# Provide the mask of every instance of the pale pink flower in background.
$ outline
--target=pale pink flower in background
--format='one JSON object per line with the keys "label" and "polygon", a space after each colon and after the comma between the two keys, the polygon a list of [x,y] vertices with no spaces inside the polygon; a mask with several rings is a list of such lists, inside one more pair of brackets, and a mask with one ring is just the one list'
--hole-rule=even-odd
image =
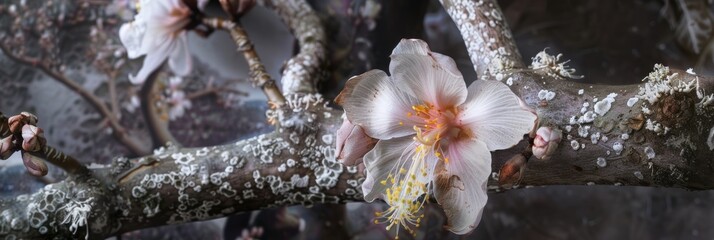
{"label": "pale pink flower in background", "polygon": [[[192,10],[180,0],[143,0],[138,3],[138,13],[133,21],[122,25],[119,32],[121,42],[126,47],[129,58],[133,59],[146,55],[142,66],[137,75],[128,77],[133,84],[142,84],[150,74],[160,66],[167,58],[170,67],[174,74],[184,76],[191,72],[192,62],[187,43],[187,32],[185,28],[191,21]],[[205,4],[205,1],[199,1],[199,9],[201,4]]]}
{"label": "pale pink flower in background", "polygon": [[170,120],[174,120],[184,115],[187,109],[190,109],[192,106],[190,99],[188,99],[183,91],[173,91],[168,101],[169,105],[169,116]]}
{"label": "pale pink flower in background", "polygon": [[380,197],[390,205],[389,209],[380,215],[389,222],[388,229],[396,225],[413,232],[412,226],[418,227],[423,216],[419,212],[431,192],[447,214],[449,231],[459,234],[469,233],[477,226],[487,200],[486,187],[491,171],[491,151],[509,148],[516,144],[533,128],[536,117],[532,112],[521,106],[519,98],[505,85],[496,81],[475,81],[468,89],[452,58],[430,51],[426,43],[420,40],[402,40],[393,51],[389,68],[391,76],[380,70],[373,70],[349,79],[343,104],[347,117],[351,122],[362,127],[367,135],[379,140],[376,146],[363,157],[367,176],[362,188],[368,202]]}
{"label": "pale pink flower in background", "polygon": [[190,100],[186,95],[185,92],[181,89],[181,85],[183,81],[183,78],[175,76],[169,78],[169,85],[167,89],[168,93],[168,97],[167,102],[169,106],[169,119],[174,120],[184,115],[187,109],[189,109],[193,106]]}

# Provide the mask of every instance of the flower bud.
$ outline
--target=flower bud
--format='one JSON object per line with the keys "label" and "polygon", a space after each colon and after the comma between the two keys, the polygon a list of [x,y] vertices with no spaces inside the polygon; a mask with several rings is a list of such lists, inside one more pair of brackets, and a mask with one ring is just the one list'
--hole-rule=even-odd
{"label": "flower bud", "polygon": [[12,133],[16,133],[20,131],[24,125],[36,125],[38,121],[38,118],[33,114],[26,112],[22,112],[21,114],[13,116],[9,118],[8,117],[8,122],[9,128]]}
{"label": "flower bud", "polygon": [[37,116],[31,113],[27,112],[22,112],[19,114],[27,119],[27,124],[34,125],[36,125],[38,123],[38,119]]}
{"label": "flower bud", "polygon": [[38,176],[45,176],[48,172],[48,167],[45,162],[41,159],[27,152],[23,152],[22,156],[23,162],[26,168],[31,175]]}
{"label": "flower bud", "polygon": [[532,149],[533,155],[537,158],[542,160],[546,160],[550,159],[557,148],[559,143],[561,139],[562,133],[559,129],[553,129],[550,127],[541,127],[537,130]]}
{"label": "flower bud", "polygon": [[1,139],[0,140],[0,158],[1,160],[5,160],[9,158],[15,151],[15,150],[12,143],[13,136],[8,136],[8,137]]}
{"label": "flower bud", "polygon": [[557,148],[561,138],[562,132],[558,129],[553,129],[549,127],[540,127],[536,133],[535,141],[533,139],[533,155],[537,158],[542,160],[546,160],[550,159]]}
{"label": "flower bud", "polygon": [[46,141],[43,135],[43,130],[35,126],[29,125],[25,125],[22,129],[22,136],[23,138],[22,149],[29,152],[33,152],[40,151],[44,146]]}
{"label": "flower bud", "polygon": [[523,174],[525,170],[526,162],[525,156],[521,154],[517,154],[507,161],[501,168],[499,172],[499,177],[498,181],[500,186],[506,188],[510,188],[513,186],[518,184],[522,178]]}
{"label": "flower bud", "polygon": [[344,118],[343,124],[337,132],[336,137],[336,152],[335,154],[340,161],[349,166],[353,166],[358,164],[362,161],[362,157],[376,145],[377,140],[368,136],[360,126],[352,124],[348,119]]}

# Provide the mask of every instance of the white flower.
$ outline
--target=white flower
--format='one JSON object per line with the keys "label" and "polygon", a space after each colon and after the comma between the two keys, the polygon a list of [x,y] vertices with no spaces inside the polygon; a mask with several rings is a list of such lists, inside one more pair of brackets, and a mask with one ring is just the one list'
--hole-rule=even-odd
{"label": "white flower", "polygon": [[174,120],[184,115],[186,109],[190,109],[192,106],[191,100],[186,96],[184,91],[180,88],[184,78],[174,76],[169,79],[169,85],[167,89],[168,95],[167,102],[169,106],[169,119]]}
{"label": "white flower", "polygon": [[146,55],[142,67],[136,76],[129,76],[131,83],[140,84],[168,58],[169,66],[175,74],[183,76],[188,74],[191,70],[191,58],[188,47],[185,27],[191,22],[191,9],[180,0],[141,0],[138,7],[139,11],[133,22],[126,23],[121,26],[119,33],[121,41],[127,50],[128,57],[134,59]]}
{"label": "white flower", "polygon": [[368,135],[379,140],[375,148],[363,157],[368,176],[362,186],[367,202],[382,197],[391,207],[380,215],[389,221],[388,229],[395,225],[405,227],[408,231],[413,232],[410,226],[418,226],[423,216],[419,211],[432,191],[438,203],[442,205],[448,218],[449,230],[458,234],[468,233],[477,226],[487,200],[486,185],[491,172],[491,151],[509,148],[518,143],[534,126],[536,115],[520,105],[520,99],[505,85],[496,81],[475,81],[468,89],[452,58],[430,51],[426,43],[420,40],[402,40],[392,52],[390,67],[391,77],[379,70],[373,70],[350,79],[347,84],[344,106],[348,119],[355,124],[362,126]]}
{"label": "white flower", "polygon": [[170,107],[169,112],[169,116],[170,120],[174,120],[184,115],[186,109],[190,109],[192,106],[191,100],[186,97],[184,92],[178,90],[172,92],[168,102]]}

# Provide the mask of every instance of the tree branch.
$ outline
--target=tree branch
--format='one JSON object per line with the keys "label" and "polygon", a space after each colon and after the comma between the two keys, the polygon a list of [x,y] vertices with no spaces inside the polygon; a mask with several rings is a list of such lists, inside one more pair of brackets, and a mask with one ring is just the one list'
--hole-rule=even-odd
{"label": "tree branch", "polygon": [[[510,32],[495,1],[441,0],[443,5],[459,27],[474,65],[481,79],[506,81],[513,91],[538,113],[540,125],[562,130],[565,136],[550,161],[533,160],[528,162],[527,169],[521,176],[520,184],[530,186],[554,185],[594,184],[679,187],[689,189],[714,189],[714,166],[711,147],[707,144],[710,131],[714,130],[714,111],[711,104],[703,104],[714,90],[714,79],[695,75],[678,70],[667,70],[666,74],[655,69],[646,82],[636,85],[619,86],[589,85],[566,80],[561,76],[562,70],[567,70],[562,65],[552,64],[538,70],[524,69]],[[511,150],[498,153],[494,159],[494,170],[519,151]],[[659,95],[653,104],[643,99],[652,94]],[[584,122],[577,122],[588,112],[594,119]],[[609,105],[603,102],[611,93],[617,94]],[[500,68],[503,62],[515,62],[512,68]],[[608,111],[597,111],[597,106],[611,105]],[[652,93],[658,87],[672,89],[666,92]],[[490,184],[494,190],[502,190],[494,179]],[[606,163],[604,167],[598,165],[598,158],[603,158]],[[689,91],[679,87],[690,83]],[[633,98],[640,99],[632,105],[628,104]],[[519,146],[526,146],[528,141],[523,141]],[[616,143],[621,145],[623,149],[615,148]],[[501,69],[483,73],[487,69]],[[548,100],[548,94],[555,94]]]}
{"label": "tree branch", "polygon": [[[341,123],[341,112],[325,106],[326,102],[316,95],[306,95],[289,103],[293,107],[270,110],[282,126],[274,132],[223,146],[181,149],[174,147],[161,148],[152,155],[130,160],[119,159],[111,166],[92,170],[91,174],[69,178],[57,184],[49,185],[31,196],[0,201],[0,209],[5,209],[0,220],[0,236],[33,239],[45,236],[68,236],[81,237],[87,234],[92,238],[102,238],[129,231],[148,227],[217,218],[239,212],[278,206],[323,203],[343,203],[347,201],[362,201],[361,182],[365,179],[358,167],[346,167],[335,160],[333,143],[334,133]],[[83,210],[74,210],[60,206],[72,206]],[[73,225],[79,226],[73,231],[69,228]]]}
{"label": "tree branch", "polygon": [[117,139],[120,142],[136,155],[145,155],[150,153],[150,149],[140,144],[139,141],[131,137],[126,129],[122,126],[117,118],[101,99],[84,89],[80,85],[64,76],[64,75],[53,70],[46,66],[39,60],[28,58],[14,54],[8,47],[3,44],[0,44],[0,48],[4,54],[13,60],[22,64],[39,69],[50,77],[61,83],[72,91],[78,94],[97,110],[104,118],[108,119],[109,126],[113,129],[112,133]]}
{"label": "tree branch", "polygon": [[161,91],[163,89],[159,83],[159,78],[160,72],[156,71],[148,77],[139,92],[139,97],[141,104],[142,111],[152,138],[154,144],[153,148],[165,145],[170,142],[180,147],[181,143],[177,141],[169,129],[168,109],[164,102],[158,97],[162,95]]}
{"label": "tree branch", "polygon": [[286,95],[297,93],[317,93],[317,87],[326,57],[326,43],[325,34],[319,19],[308,3],[304,0],[263,0],[258,3],[275,11],[286,24],[297,40],[299,47],[299,52],[288,61],[283,68],[281,81],[283,92]]}
{"label": "tree branch", "polygon": [[505,20],[505,18],[498,4],[492,0],[440,0],[444,8],[458,27],[464,40],[476,73],[481,78],[490,75],[498,76],[501,73],[510,69],[519,69],[525,67],[510,30]]}
{"label": "tree branch", "polygon": [[[89,236],[98,238],[147,227],[215,218],[243,211],[286,205],[362,201],[361,184],[364,178],[359,167],[348,167],[334,161],[334,134],[341,121],[342,111],[330,109],[318,95],[307,94],[299,97],[292,95],[285,106],[267,112],[278,127],[275,132],[227,145],[202,148],[167,148],[159,150],[153,155],[131,160],[119,159],[111,166],[92,170],[91,174],[71,177],[62,182],[48,186],[31,195],[0,201],[0,236],[23,238],[42,238],[46,236]],[[550,161],[542,161],[531,157],[518,183],[529,186],[576,184],[602,184],[677,187],[689,189],[714,189],[714,165],[712,161],[714,114],[710,98],[714,88],[714,79],[657,67],[643,84],[623,86],[589,85],[565,80],[558,75],[558,64],[536,70],[524,68],[504,23],[469,20],[471,15],[454,16],[474,12],[474,19],[483,19],[502,15],[493,1],[481,1],[477,4],[444,0],[443,4],[461,28],[472,59],[482,79],[504,79],[526,104],[537,111],[541,126],[561,129],[565,133]],[[509,158],[531,143],[525,140],[512,149],[494,153],[493,169],[497,170]],[[463,29],[477,29],[483,22],[489,37],[467,35]],[[314,78],[291,78],[311,81],[295,81],[295,86],[307,86]],[[491,191],[507,190],[498,186],[495,171]],[[604,158],[607,164],[598,164],[598,158]]]}
{"label": "tree branch", "polygon": [[214,28],[227,30],[231,35],[237,46],[238,50],[242,52],[248,64],[253,85],[261,89],[267,97],[269,102],[278,106],[281,106],[285,104],[285,98],[278,88],[274,80],[270,77],[260,59],[245,31],[238,23],[226,20],[215,18],[211,18],[207,19],[204,19],[204,24]]}

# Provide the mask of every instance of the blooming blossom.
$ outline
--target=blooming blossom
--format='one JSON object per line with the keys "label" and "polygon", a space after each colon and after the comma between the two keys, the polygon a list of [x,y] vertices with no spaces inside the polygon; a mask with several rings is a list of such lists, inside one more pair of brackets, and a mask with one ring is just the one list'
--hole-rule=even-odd
{"label": "blooming blossom", "polygon": [[191,100],[187,97],[185,93],[180,87],[183,79],[179,77],[173,77],[169,79],[168,96],[167,102],[169,106],[169,119],[174,120],[184,115],[187,109],[190,109],[192,106]]}
{"label": "blooming blossom", "polygon": [[491,151],[509,148],[519,142],[533,128],[536,118],[532,112],[522,106],[520,99],[503,84],[496,81],[475,81],[468,89],[452,58],[430,51],[426,43],[420,40],[402,40],[392,52],[389,69],[391,76],[380,70],[373,70],[352,78],[347,82],[344,106],[347,117],[351,122],[362,127],[367,135],[379,140],[375,147],[363,157],[368,176],[362,186],[366,201],[371,201],[377,198],[383,199],[390,205],[389,209],[379,215],[389,223],[387,229],[397,225],[413,232],[412,226],[418,227],[423,216],[419,212],[432,192],[448,216],[448,230],[458,234],[468,233],[477,226],[487,199],[486,186],[491,170]]}
{"label": "blooming blossom", "polygon": [[[167,59],[170,67],[175,74],[183,76],[188,74],[192,69],[191,56],[188,49],[186,27],[190,24],[192,12],[191,8],[184,4],[183,0],[141,0],[138,4],[138,13],[133,21],[122,25],[119,32],[121,42],[126,47],[129,58],[133,59],[146,55],[142,67],[136,76],[129,76],[130,81],[135,84],[140,84]],[[205,1],[199,1],[199,8],[202,8],[201,4],[205,4]]]}

